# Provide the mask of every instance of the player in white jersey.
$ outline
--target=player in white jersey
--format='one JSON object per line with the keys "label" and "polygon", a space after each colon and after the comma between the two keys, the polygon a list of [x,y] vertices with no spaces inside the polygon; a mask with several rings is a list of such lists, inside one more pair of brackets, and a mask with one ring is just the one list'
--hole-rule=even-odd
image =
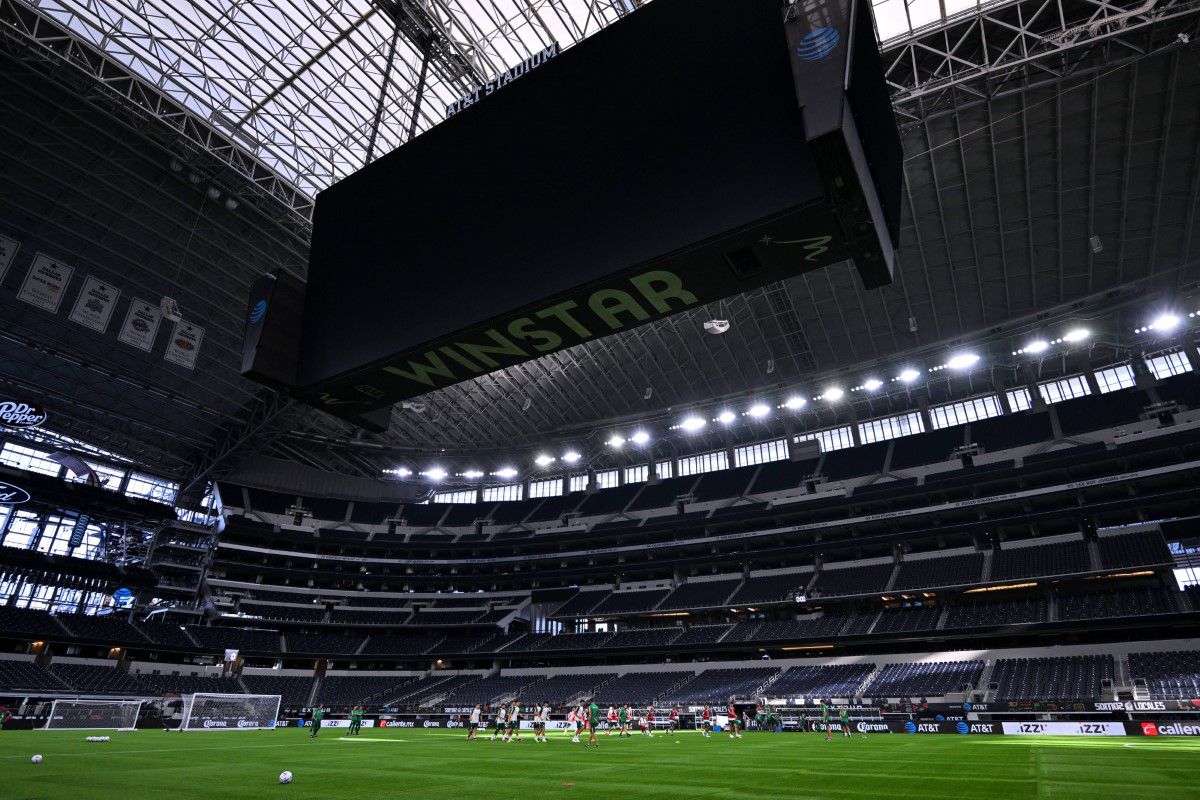
{"label": "player in white jersey", "polygon": [[472,710],[470,715],[468,727],[468,740],[476,740],[478,729],[481,719],[481,708],[480,704],[476,704]]}
{"label": "player in white jersey", "polygon": [[495,726],[491,737],[491,741],[495,741],[498,735],[504,734],[506,730],[507,718],[507,707],[503,704],[497,711],[495,719]]}
{"label": "player in white jersey", "polygon": [[566,735],[571,736],[573,743],[579,743],[578,734],[578,730],[576,725],[577,709],[572,709],[568,712],[567,719],[567,724],[564,730],[565,730]]}
{"label": "player in white jersey", "polygon": [[573,741],[579,743],[579,737],[584,731],[587,725],[588,715],[588,710],[581,702],[576,709],[576,732]]}
{"label": "player in white jersey", "polygon": [[605,735],[607,736],[611,735],[612,730],[618,727],[618,717],[616,708],[610,705],[607,714]]}
{"label": "player in white jersey", "polygon": [[518,700],[513,702],[509,710],[507,727],[503,742],[508,743],[510,740],[520,742],[520,718],[522,710]]}
{"label": "player in white jersey", "polygon": [[544,703],[538,716],[538,723],[540,734],[540,741],[544,743],[548,741],[546,730],[550,722],[551,712],[551,707],[549,703]]}

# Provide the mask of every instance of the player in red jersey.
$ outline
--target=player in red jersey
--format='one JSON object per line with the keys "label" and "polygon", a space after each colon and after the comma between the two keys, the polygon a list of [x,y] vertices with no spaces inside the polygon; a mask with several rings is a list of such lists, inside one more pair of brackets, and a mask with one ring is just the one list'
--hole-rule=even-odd
{"label": "player in red jersey", "polygon": [[702,730],[705,738],[709,738],[712,727],[712,710],[710,705],[706,704],[703,709],[702,714]]}
{"label": "player in red jersey", "polygon": [[675,735],[679,725],[679,710],[677,706],[671,708],[669,715],[669,726],[668,730],[669,734],[673,736]]}
{"label": "player in red jersey", "polygon": [[644,723],[644,732],[648,737],[653,738],[653,727],[655,720],[655,711],[653,705],[648,705]]}
{"label": "player in red jersey", "polygon": [[618,715],[615,706],[610,705],[607,714],[605,735],[607,736],[611,735],[612,730],[618,727]]}
{"label": "player in red jersey", "polygon": [[739,719],[735,705],[730,701],[727,711],[729,724],[729,738],[742,738],[739,729]]}

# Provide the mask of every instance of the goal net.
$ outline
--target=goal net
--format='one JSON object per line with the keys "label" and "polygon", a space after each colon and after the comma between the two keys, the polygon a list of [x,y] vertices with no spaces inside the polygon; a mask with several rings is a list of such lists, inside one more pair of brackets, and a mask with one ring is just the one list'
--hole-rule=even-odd
{"label": "goal net", "polygon": [[143,701],[139,700],[70,700],[60,699],[53,702],[45,729],[66,730],[134,730]]}
{"label": "goal net", "polygon": [[275,729],[281,699],[279,695],[229,694],[195,693],[184,697],[183,716],[179,730],[236,730]]}

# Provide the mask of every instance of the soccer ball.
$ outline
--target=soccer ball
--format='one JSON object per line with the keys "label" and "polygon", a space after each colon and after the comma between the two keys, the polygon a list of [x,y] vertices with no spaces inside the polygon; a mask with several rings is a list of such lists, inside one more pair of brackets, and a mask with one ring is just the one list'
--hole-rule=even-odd
{"label": "soccer ball", "polygon": [[37,764],[41,762],[43,757],[39,754],[37,754],[32,756],[31,761],[32,763]]}
{"label": "soccer ball", "polygon": [[287,784],[292,781],[293,775],[291,771],[283,771],[279,777],[279,782],[282,784]]}

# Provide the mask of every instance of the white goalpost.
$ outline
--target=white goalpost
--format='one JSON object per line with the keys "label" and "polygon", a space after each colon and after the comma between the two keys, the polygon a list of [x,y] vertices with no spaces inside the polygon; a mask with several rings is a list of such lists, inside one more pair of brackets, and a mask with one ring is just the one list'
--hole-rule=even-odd
{"label": "white goalpost", "polygon": [[195,693],[184,697],[182,722],[177,730],[184,731],[269,730],[275,728],[281,701],[281,695]]}
{"label": "white goalpost", "polygon": [[143,700],[82,700],[56,699],[51,708],[44,730],[110,730],[127,731],[135,729]]}

